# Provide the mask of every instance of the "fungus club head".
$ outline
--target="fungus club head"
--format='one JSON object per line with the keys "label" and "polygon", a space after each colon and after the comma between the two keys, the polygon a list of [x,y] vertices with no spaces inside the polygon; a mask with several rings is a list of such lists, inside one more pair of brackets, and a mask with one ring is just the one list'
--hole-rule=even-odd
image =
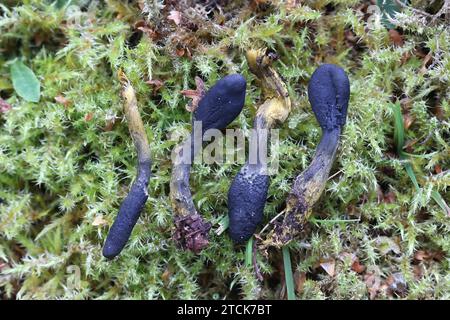
{"label": "fungus club head", "polygon": [[229,124],[238,116],[242,109],[245,101],[246,81],[243,76],[237,74],[233,74],[225,77],[220,80],[212,87],[208,91],[200,101],[197,108],[194,113],[194,121],[202,121],[203,131],[214,128],[215,129],[223,129]]}
{"label": "fungus club head", "polygon": [[350,89],[349,80],[344,70],[338,66],[331,64],[325,64],[317,68],[313,74],[308,85],[308,92],[309,100],[312,106],[313,111],[321,127],[325,131],[329,131],[342,128],[345,124],[350,93]]}
{"label": "fungus club head", "polygon": [[228,194],[228,203],[230,224],[229,225],[229,234],[233,241],[237,243],[242,243],[248,240],[254,233],[258,225],[261,221],[263,217],[264,208],[267,196],[267,192],[269,185],[269,176],[255,173],[247,173],[248,168],[244,167],[238,174],[233,181]]}

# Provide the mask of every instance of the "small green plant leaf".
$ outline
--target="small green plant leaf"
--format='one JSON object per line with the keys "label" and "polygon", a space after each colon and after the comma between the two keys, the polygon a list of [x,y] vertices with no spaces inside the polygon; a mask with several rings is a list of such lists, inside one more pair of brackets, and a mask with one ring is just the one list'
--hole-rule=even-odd
{"label": "small green plant leaf", "polygon": [[21,62],[18,60],[11,65],[11,77],[14,89],[18,95],[27,101],[34,102],[38,102],[40,98],[40,84],[38,80],[33,71]]}
{"label": "small green plant leaf", "polygon": [[445,201],[441,195],[441,194],[434,190],[431,192],[431,196],[435,201],[447,215],[448,216],[450,217],[450,208]]}
{"label": "small green plant leaf", "polygon": [[420,187],[411,165],[410,163],[406,163],[404,166],[407,173],[414,185],[417,191],[420,191]]}
{"label": "small green plant leaf", "polygon": [[294,281],[292,270],[290,254],[289,250],[285,245],[282,249],[282,251],[284,266],[285,278],[288,300],[295,300]]}

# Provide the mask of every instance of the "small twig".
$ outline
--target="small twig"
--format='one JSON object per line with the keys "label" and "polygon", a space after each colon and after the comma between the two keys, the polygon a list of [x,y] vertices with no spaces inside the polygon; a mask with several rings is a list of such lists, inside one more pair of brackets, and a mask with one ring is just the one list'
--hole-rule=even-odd
{"label": "small twig", "polygon": [[285,213],[286,209],[284,209],[273,218],[269,221],[270,222],[266,224],[258,234],[258,236],[259,238],[262,233],[263,235],[263,233],[269,226],[269,225],[274,223],[279,217]]}
{"label": "small twig", "polygon": [[332,180],[334,177],[343,172],[342,168],[341,170],[338,171],[332,175],[327,179],[327,181]]}

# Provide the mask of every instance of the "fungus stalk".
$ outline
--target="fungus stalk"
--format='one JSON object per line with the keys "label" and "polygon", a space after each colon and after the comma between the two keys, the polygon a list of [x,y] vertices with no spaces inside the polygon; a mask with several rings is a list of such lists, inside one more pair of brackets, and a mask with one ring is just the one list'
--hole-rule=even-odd
{"label": "fungus stalk", "polygon": [[281,226],[276,227],[264,244],[273,244],[277,246],[283,246],[293,239],[303,228],[312,211],[312,207],[319,199],[324,189],[335,158],[340,139],[340,135],[346,120],[348,103],[350,92],[349,81],[345,71],[336,65],[324,64],[313,73],[308,88],[308,95],[314,114],[322,129],[322,136],[313,159],[307,169],[296,178],[291,191],[287,198],[284,220]]}
{"label": "fungus stalk", "polygon": [[229,232],[232,239],[237,243],[241,243],[249,239],[255,231],[262,218],[266,200],[269,183],[269,179],[265,154],[261,155],[261,148],[267,145],[267,130],[285,121],[289,114],[291,109],[291,101],[285,84],[272,66],[272,62],[277,57],[273,54],[268,54],[263,50],[249,50],[246,55],[250,70],[256,75],[260,83],[264,102],[259,107],[254,121],[254,125],[256,140],[256,161],[252,162],[247,161],[233,181],[228,194],[228,205],[230,221]]}
{"label": "fungus stalk", "polygon": [[[174,214],[175,230],[173,238],[183,249],[187,249],[197,253],[208,245],[208,234],[211,224],[205,221],[202,216],[198,213],[193,202],[189,183],[191,164],[195,156],[201,149],[203,135],[210,129],[223,129],[235,119],[239,114],[244,106],[246,85],[245,79],[240,75],[235,74],[227,76],[220,80],[206,93],[201,92],[197,107],[194,102],[193,111],[193,120],[194,130],[188,138],[176,147],[173,168],[170,185],[170,197]],[[197,124],[201,123],[202,129],[197,131]]]}
{"label": "fungus stalk", "polygon": [[[170,197],[173,210],[175,215],[174,220],[176,228],[174,235],[174,240],[184,249],[188,249],[198,253],[208,245],[208,233],[212,225],[205,221],[201,215],[197,211],[193,202],[189,181],[190,177],[190,172],[192,160],[194,159],[195,155],[192,151],[194,149],[192,135],[175,148],[175,156],[170,185]],[[183,161],[188,158],[183,152],[190,149],[191,155],[188,161]]]}
{"label": "fungus stalk", "polygon": [[119,71],[119,78],[123,86],[122,93],[124,100],[124,112],[127,122],[130,134],[137,152],[138,160],[137,176],[131,187],[130,191],[120,206],[118,215],[110,229],[103,248],[103,255],[107,258],[112,259],[120,253],[128,240],[148,197],[147,189],[151,173],[151,167],[150,150],[149,145],[142,120],[139,113],[134,89],[123,72]]}

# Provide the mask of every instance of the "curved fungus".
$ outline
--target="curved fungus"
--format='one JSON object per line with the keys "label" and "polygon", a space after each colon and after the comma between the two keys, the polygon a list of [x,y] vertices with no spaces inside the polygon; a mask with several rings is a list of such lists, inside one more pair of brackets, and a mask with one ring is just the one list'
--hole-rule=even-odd
{"label": "curved fungus", "polygon": [[228,197],[229,221],[229,233],[231,238],[237,243],[241,243],[249,239],[255,231],[262,218],[266,200],[269,183],[269,177],[267,171],[267,164],[264,155],[260,155],[260,148],[267,143],[267,130],[274,127],[277,123],[283,123],[289,115],[291,108],[291,101],[285,84],[276,71],[271,65],[276,56],[272,53],[266,54],[265,50],[249,50],[246,54],[247,59],[251,72],[255,74],[260,82],[264,102],[259,107],[254,122],[256,141],[257,157],[255,163],[246,162],[234,179],[229,190]]}
{"label": "curved fungus", "polygon": [[129,131],[138,155],[138,163],[137,176],[130,189],[130,191],[120,206],[118,215],[110,229],[103,248],[103,254],[106,258],[111,259],[118,255],[122,250],[128,240],[133,229],[147,200],[148,196],[147,188],[151,173],[151,167],[150,150],[149,145],[141,117],[138,110],[135,92],[133,88],[123,72],[119,71],[119,78],[123,86],[122,93],[124,100],[124,112],[127,120]]}
{"label": "curved fungus", "polygon": [[[208,234],[211,224],[205,221],[197,211],[194,205],[191,192],[189,185],[189,181],[191,165],[197,152],[199,151],[195,144],[195,136],[193,131],[189,137],[175,148],[175,156],[170,185],[170,197],[174,214],[175,230],[173,238],[183,249],[187,249],[197,253],[208,245]],[[246,82],[244,78],[238,74],[233,74],[225,77],[220,80],[207,92],[201,98],[193,114],[193,123],[201,121],[202,127],[201,138],[208,129],[223,129],[235,119],[240,113],[244,105],[245,100]],[[184,151],[190,151],[185,154]]]}
{"label": "curved fungus", "polygon": [[300,232],[311,213],[313,205],[318,201],[325,187],[339,145],[340,135],[345,124],[350,93],[349,79],[343,69],[333,64],[324,64],[315,70],[308,85],[308,96],[315,116],[322,130],[322,136],[312,161],[306,170],[296,177],[291,191],[287,198],[284,220],[281,226],[276,227],[265,242],[269,242],[277,246],[285,245],[290,241]]}

